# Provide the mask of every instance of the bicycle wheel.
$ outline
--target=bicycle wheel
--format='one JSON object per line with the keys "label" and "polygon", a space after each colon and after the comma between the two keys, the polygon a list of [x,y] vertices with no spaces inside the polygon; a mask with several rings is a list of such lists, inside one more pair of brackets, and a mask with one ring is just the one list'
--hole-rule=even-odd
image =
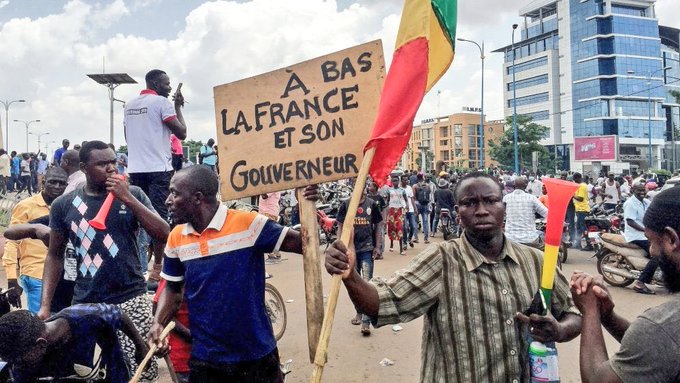
{"label": "bicycle wheel", "polygon": [[283,298],[277,289],[272,285],[266,282],[265,289],[265,307],[270,320],[275,338],[277,341],[281,339],[285,331],[287,323],[287,315],[285,305]]}

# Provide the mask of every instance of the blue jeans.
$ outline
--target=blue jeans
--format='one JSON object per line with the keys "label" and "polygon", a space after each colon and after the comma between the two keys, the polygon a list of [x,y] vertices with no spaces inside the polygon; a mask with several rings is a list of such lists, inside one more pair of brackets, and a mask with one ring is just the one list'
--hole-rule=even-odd
{"label": "blue jeans", "polygon": [[[373,276],[374,261],[372,255],[372,251],[365,251],[363,252],[358,252],[356,255],[356,270],[362,277],[365,281],[369,281]],[[362,323],[370,323],[370,317],[361,313],[359,309],[355,307],[357,314],[362,314]]]}
{"label": "blue jeans", "polygon": [[143,274],[147,273],[149,260],[148,255],[148,249],[151,242],[151,239],[147,233],[144,229],[140,227],[138,232],[137,239],[138,257],[140,262],[142,275]]}
{"label": "blue jeans", "polygon": [[583,235],[587,229],[585,223],[585,219],[588,213],[584,212],[575,212],[576,222],[576,236],[572,238],[572,243],[576,248],[580,247],[581,239]]}
{"label": "blue jeans", "polygon": [[34,314],[37,314],[39,310],[41,305],[42,289],[42,281],[39,279],[24,275],[20,275],[20,281],[23,289],[26,294],[28,305],[28,310]]}
{"label": "blue jeans", "polygon": [[413,240],[414,236],[417,236],[417,222],[415,214],[411,212],[407,212],[405,216],[405,220],[403,228],[403,235],[402,242],[405,244]]}
{"label": "blue jeans", "polygon": [[[429,217],[430,213],[428,205],[422,206],[424,205],[419,205],[418,210],[418,214],[420,215],[424,237],[425,240],[428,240],[429,232]],[[417,239],[417,235],[416,233],[416,237]]]}

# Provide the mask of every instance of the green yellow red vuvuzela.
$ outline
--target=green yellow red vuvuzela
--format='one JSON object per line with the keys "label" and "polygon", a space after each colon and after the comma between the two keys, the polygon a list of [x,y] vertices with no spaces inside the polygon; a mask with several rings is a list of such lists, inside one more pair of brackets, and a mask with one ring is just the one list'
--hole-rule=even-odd
{"label": "green yellow red vuvuzela", "polygon": [[424,96],[442,76],[447,70],[453,60],[455,50],[457,14],[457,0],[405,0],[393,59],[383,87],[378,112],[371,137],[365,147],[365,151],[375,146],[376,152],[370,170],[371,178],[381,185],[385,182],[387,176],[396,164],[407,145],[413,125],[413,121]]}

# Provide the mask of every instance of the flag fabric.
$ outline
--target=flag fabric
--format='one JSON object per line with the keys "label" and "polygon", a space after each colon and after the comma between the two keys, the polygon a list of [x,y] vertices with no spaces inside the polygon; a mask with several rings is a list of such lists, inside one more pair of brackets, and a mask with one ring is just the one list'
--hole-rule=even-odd
{"label": "flag fabric", "polygon": [[371,136],[364,149],[377,148],[370,169],[370,173],[374,181],[380,185],[384,184],[388,175],[398,162],[409,141],[414,119],[424,96],[448,69],[454,57],[457,16],[457,0],[405,0],[393,59],[384,84],[378,111]]}

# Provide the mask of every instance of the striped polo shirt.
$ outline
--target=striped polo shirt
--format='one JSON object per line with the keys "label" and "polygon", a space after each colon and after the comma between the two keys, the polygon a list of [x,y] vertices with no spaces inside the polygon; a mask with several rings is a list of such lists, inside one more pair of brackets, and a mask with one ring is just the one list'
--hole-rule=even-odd
{"label": "striped polo shirt", "polygon": [[[429,246],[403,270],[398,271],[387,281],[376,278],[372,282],[377,288],[380,300],[378,315],[373,319],[376,326],[405,322],[424,316],[421,358],[421,382],[483,382],[516,383],[529,381],[528,360],[528,328],[515,318],[516,313],[527,310],[540,286],[540,276],[543,260],[539,251],[506,239],[502,253],[497,261],[490,261],[474,248],[464,235],[458,239]],[[561,271],[557,269],[550,310],[558,320],[565,313],[579,314],[572,299],[567,281]]]}
{"label": "striped polo shirt", "polygon": [[271,325],[264,306],[264,254],[278,250],[288,230],[258,213],[229,210],[221,204],[212,220],[203,232],[199,234],[189,223],[176,226],[169,235],[165,252],[166,256],[161,276],[168,281],[185,281],[185,298],[188,304],[190,328],[193,340],[192,359],[218,365],[229,364],[260,359],[273,351],[276,345]]}

